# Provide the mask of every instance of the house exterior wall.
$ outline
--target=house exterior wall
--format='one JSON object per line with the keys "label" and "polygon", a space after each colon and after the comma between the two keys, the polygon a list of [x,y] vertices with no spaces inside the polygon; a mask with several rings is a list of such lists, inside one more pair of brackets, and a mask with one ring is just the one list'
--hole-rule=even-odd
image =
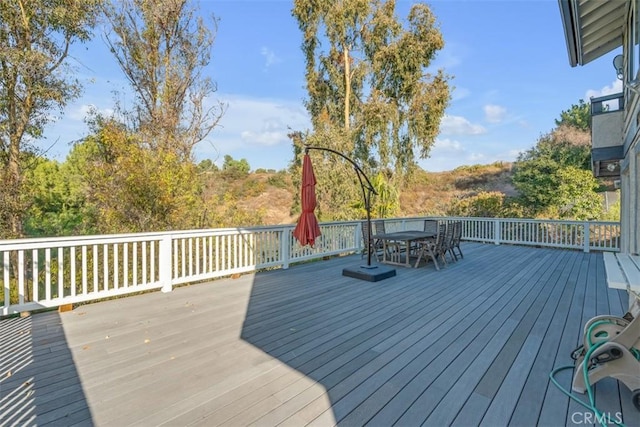
{"label": "house exterior wall", "polygon": [[640,0],[634,0],[627,3],[628,7],[623,32],[623,39],[624,75],[623,80],[625,103],[623,131],[624,149],[624,158],[621,163],[621,252],[636,254],[640,253],[640,198],[638,194],[640,190],[640,143],[639,121],[640,117],[640,86],[638,82],[640,66],[640,41],[638,36],[633,36],[640,20]]}
{"label": "house exterior wall", "polygon": [[[621,163],[621,251],[636,254],[640,254],[640,197],[638,193],[640,192],[640,145],[638,141],[640,138],[640,133],[636,130],[636,126],[632,126],[634,134],[627,135],[631,137],[632,142],[626,151],[625,156]],[[640,114],[640,109],[639,104],[635,101],[634,108],[630,108],[625,113],[627,119],[632,119],[636,117]],[[633,94],[637,98],[640,94]]]}

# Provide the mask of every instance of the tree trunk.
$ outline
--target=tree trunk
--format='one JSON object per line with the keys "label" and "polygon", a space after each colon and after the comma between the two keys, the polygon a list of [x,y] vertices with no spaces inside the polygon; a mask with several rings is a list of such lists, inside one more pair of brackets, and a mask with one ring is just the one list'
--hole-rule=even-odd
{"label": "tree trunk", "polygon": [[344,112],[344,129],[348,131],[350,128],[350,101],[351,87],[350,64],[350,59],[349,50],[348,46],[344,45],[343,46],[344,75],[345,79],[345,89]]}

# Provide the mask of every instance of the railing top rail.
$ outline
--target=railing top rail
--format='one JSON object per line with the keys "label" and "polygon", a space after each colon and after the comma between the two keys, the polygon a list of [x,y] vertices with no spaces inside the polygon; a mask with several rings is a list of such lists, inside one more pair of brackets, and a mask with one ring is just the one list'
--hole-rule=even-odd
{"label": "railing top rail", "polygon": [[[158,240],[168,236],[175,238],[181,238],[235,234],[248,234],[262,231],[287,230],[295,228],[295,224],[276,225],[192,230],[182,230],[159,232],[135,233],[100,235],[73,236],[4,240],[0,240],[0,251],[7,250],[23,250],[57,246],[58,247],[81,246],[85,245]],[[513,218],[467,217],[453,217],[424,216],[420,217],[383,218],[388,221],[418,221],[431,218],[436,219],[461,220],[467,221],[488,222],[499,221],[505,223],[532,223],[545,224],[552,223],[572,225],[580,225],[586,222],[597,225],[616,225],[620,223],[613,221],[574,221],[547,219]],[[319,223],[321,227],[328,227],[334,225],[359,224],[361,220],[337,221]]]}
{"label": "railing top rail", "polygon": [[[129,242],[159,240],[167,236],[174,238],[181,238],[235,234],[248,234],[263,231],[284,230],[293,229],[296,224],[284,224],[280,225],[274,225],[228,228],[181,230],[158,232],[132,233],[116,234],[94,235],[86,235],[55,237],[0,240],[0,251],[6,250],[10,246],[12,250],[19,249],[33,249],[48,246],[61,246],[59,247],[90,245],[93,244],[106,244],[114,242]],[[331,222],[324,222],[319,225],[323,226],[341,225],[352,223],[357,225],[360,221],[335,221]]]}

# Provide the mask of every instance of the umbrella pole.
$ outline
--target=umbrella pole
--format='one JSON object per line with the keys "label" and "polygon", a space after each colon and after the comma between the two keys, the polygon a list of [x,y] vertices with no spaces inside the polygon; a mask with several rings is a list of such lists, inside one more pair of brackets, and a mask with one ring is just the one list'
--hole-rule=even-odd
{"label": "umbrella pole", "polygon": [[356,173],[361,187],[367,214],[368,233],[367,240],[367,265],[359,268],[344,268],[342,274],[346,276],[368,281],[375,282],[396,276],[396,270],[388,266],[377,265],[371,266],[371,239],[372,235],[371,230],[371,194],[377,195],[376,191],[368,178],[360,166],[351,159],[343,154],[334,150],[327,148],[305,145],[305,155],[312,149],[330,152],[340,156],[352,164]]}
{"label": "umbrella pole", "polygon": [[371,269],[371,240],[372,236],[371,227],[371,194],[377,195],[377,192],[364,172],[354,160],[339,152],[328,148],[305,145],[305,154],[308,154],[308,150],[318,150],[330,152],[340,156],[352,164],[357,175],[361,188],[363,196],[365,207],[367,214],[367,228],[368,232],[367,241],[367,267]]}

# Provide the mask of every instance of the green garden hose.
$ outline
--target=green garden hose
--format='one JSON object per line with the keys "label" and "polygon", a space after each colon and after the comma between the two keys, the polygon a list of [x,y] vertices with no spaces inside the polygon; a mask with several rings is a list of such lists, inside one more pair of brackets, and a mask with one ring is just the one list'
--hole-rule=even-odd
{"label": "green garden hose", "polygon": [[[605,339],[594,344],[590,341],[591,333],[596,326],[606,323],[614,323],[608,320],[601,320],[595,322],[588,328],[587,333],[589,348],[584,356],[583,369],[584,381],[589,399],[589,403],[584,402],[559,384],[555,378],[555,375],[562,370],[573,369],[575,365],[570,365],[562,366],[551,371],[549,375],[551,382],[564,394],[573,400],[594,413],[597,420],[600,420],[603,427],[607,427],[604,416],[595,406],[595,397],[593,393],[593,389],[588,378],[588,362],[596,349],[607,342]],[[631,347],[630,352],[640,361],[640,350]],[[625,427],[623,423],[620,423],[614,420],[609,420],[621,427]]]}

